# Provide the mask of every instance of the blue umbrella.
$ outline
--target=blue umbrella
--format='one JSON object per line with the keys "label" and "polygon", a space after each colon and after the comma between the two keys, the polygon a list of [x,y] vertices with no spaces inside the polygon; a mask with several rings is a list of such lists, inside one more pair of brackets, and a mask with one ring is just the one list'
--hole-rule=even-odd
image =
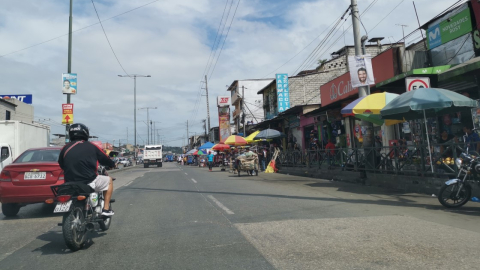
{"label": "blue umbrella", "polygon": [[208,142],[204,144],[197,149],[201,150],[206,149],[211,149],[214,145],[214,143],[210,142]]}

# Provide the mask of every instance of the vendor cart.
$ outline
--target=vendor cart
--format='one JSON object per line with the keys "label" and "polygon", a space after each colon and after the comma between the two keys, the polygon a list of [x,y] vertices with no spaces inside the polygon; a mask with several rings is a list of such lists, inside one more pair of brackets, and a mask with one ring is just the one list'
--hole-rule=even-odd
{"label": "vendor cart", "polygon": [[254,175],[258,176],[259,167],[259,163],[258,156],[254,153],[249,154],[251,155],[241,155],[236,158],[235,163],[238,176],[240,176],[240,172],[242,171],[247,172],[248,175]]}

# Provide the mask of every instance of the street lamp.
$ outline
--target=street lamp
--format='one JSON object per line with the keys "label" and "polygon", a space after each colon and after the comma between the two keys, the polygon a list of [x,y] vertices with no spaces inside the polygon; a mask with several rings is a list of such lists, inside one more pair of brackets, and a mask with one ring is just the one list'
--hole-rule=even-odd
{"label": "street lamp", "polygon": [[126,74],[128,75],[117,75],[120,77],[125,77],[134,78],[134,143],[135,151],[134,155],[135,159],[135,163],[136,163],[137,157],[137,145],[136,138],[137,134],[136,127],[136,88],[136,78],[139,77],[150,77],[152,76],[148,75],[130,74]]}

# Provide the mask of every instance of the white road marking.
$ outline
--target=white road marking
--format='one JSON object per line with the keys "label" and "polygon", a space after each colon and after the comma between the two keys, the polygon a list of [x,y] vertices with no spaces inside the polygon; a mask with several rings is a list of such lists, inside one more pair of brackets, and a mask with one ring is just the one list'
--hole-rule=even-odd
{"label": "white road marking", "polygon": [[197,181],[196,180],[192,178],[191,180],[195,183],[197,183]]}
{"label": "white road marking", "polygon": [[125,186],[129,186],[132,182],[133,184],[133,180],[131,181],[124,185]]}
{"label": "white road marking", "polygon": [[222,209],[228,214],[232,215],[235,213],[229,209],[220,202],[215,198],[211,195],[206,196],[211,199],[214,202]]}
{"label": "white road marking", "polygon": [[185,175],[188,175],[186,172]]}

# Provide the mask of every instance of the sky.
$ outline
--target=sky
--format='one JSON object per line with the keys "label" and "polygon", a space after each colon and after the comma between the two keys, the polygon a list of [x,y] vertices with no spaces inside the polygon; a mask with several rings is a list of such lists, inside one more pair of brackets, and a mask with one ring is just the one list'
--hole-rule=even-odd
{"label": "sky", "polygon": [[[306,69],[313,69],[317,59],[330,59],[330,53],[354,42],[350,16],[343,20],[314,59],[307,58],[325,36],[332,24],[337,21],[350,4],[350,0],[164,0],[103,0],[94,2],[106,34],[99,23],[92,1],[73,0],[72,72],[78,74],[78,94],[71,97],[74,107],[74,121],[86,124],[94,135],[104,142],[126,142],[133,143],[134,117],[134,79],[117,77],[126,74],[152,75],[150,78],[137,78],[136,92],[137,108],[157,107],[149,110],[150,120],[155,121],[159,136],[165,145],[180,146],[185,142],[187,119],[190,135],[203,133],[202,119],[208,118],[203,80],[206,72],[208,80],[211,127],[218,126],[216,96],[228,95],[227,88],[234,80],[268,78],[273,78],[275,73],[287,73],[291,76],[308,59]],[[0,94],[32,94],[36,120],[51,125],[52,133],[65,133],[65,127],[61,125],[61,108],[66,99],[62,92],[62,73],[67,73],[69,4],[67,0],[3,0],[0,14]],[[357,0],[362,22],[361,33],[373,37],[385,37],[383,44],[402,40],[402,29],[399,24],[407,25],[405,34],[419,28],[411,0]],[[436,0],[434,6],[431,0],[415,0],[420,22],[425,23],[458,0]],[[147,138],[147,110],[141,108],[137,113],[137,143],[142,144]],[[420,34],[415,34],[406,40],[407,44],[420,40]]]}

